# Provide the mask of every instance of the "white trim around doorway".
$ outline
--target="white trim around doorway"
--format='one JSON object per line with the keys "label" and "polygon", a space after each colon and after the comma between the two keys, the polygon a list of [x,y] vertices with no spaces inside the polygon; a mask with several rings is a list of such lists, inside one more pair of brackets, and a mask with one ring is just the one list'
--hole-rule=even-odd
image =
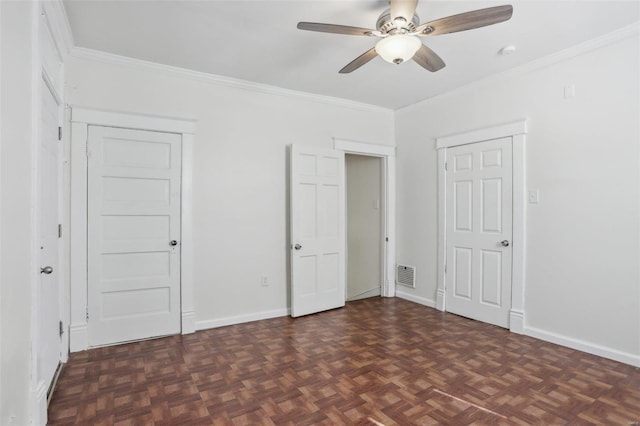
{"label": "white trim around doorway", "polygon": [[193,267],[193,233],[192,226],[193,204],[192,176],[193,170],[193,146],[196,128],[196,120],[189,120],[101,110],[79,107],[71,107],[71,137],[70,224],[71,256],[70,279],[70,351],[75,352],[88,349],[87,301],[87,147],[88,125],[95,125],[182,134],[182,173],[181,232],[181,334],[195,333],[195,317]]}
{"label": "white trim around doorway", "polygon": [[395,258],[396,236],[395,230],[396,204],[396,180],[395,166],[396,168],[395,147],[354,141],[344,139],[334,138],[334,149],[343,151],[347,154],[356,154],[382,158],[383,163],[384,179],[385,211],[384,220],[384,235],[387,240],[383,247],[383,281],[381,284],[381,295],[384,297],[395,297]]}
{"label": "white trim around doorway", "polygon": [[527,130],[526,118],[513,122],[443,137],[435,139],[438,152],[438,267],[436,301],[436,308],[442,311],[446,311],[445,288],[446,241],[446,174],[447,148],[467,144],[482,142],[489,140],[507,137],[511,138],[512,143],[513,215],[513,227],[512,289],[512,298],[509,316],[509,325],[510,331],[520,334],[524,334],[524,301],[525,259],[526,235],[525,230],[526,218],[525,189],[526,185],[525,178],[525,146]]}

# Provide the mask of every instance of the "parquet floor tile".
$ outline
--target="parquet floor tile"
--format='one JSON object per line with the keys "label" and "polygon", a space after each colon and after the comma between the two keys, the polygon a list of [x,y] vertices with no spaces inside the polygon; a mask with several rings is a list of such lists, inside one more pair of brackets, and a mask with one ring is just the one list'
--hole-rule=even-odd
{"label": "parquet floor tile", "polygon": [[372,426],[386,425],[574,425],[578,424],[635,425],[640,421],[640,369],[516,334],[500,328],[448,314],[399,299],[374,298],[351,303],[344,308],[300,318],[279,318],[197,332],[191,335],[170,337],[74,353],[64,368],[49,407],[50,425],[329,425],[348,424]]}

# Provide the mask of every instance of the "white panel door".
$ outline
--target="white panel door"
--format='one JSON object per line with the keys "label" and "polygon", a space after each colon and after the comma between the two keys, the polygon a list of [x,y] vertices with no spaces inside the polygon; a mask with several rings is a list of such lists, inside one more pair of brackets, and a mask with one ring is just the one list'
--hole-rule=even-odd
{"label": "white panel door", "polygon": [[41,110],[38,161],[39,181],[39,208],[38,212],[40,244],[39,249],[39,263],[41,270],[41,277],[37,294],[37,378],[48,386],[51,382],[60,361],[61,342],[59,330],[60,312],[60,287],[58,253],[59,247],[59,181],[60,143],[58,139],[58,121],[59,105],[51,92],[43,81]]}
{"label": "white panel door", "polygon": [[290,194],[292,291],[291,315],[295,317],[344,306],[345,300],[345,182],[344,174],[345,168],[344,152],[330,149],[321,149],[292,145],[291,150],[290,178],[291,186]]}
{"label": "white panel door", "polygon": [[512,230],[512,155],[510,137],[496,140],[454,147],[447,150],[446,195],[447,199],[446,214],[446,310],[467,317],[508,328],[509,310],[511,306]]}
{"label": "white panel door", "polygon": [[181,181],[181,136],[176,134],[94,126],[89,126],[88,150],[88,326],[90,347],[179,333],[180,329],[180,213]]}

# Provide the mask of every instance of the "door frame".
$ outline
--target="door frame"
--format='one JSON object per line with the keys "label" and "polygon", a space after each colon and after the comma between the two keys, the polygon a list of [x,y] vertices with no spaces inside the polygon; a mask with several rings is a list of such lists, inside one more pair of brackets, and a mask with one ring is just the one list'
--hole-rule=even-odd
{"label": "door frame", "polygon": [[526,190],[525,147],[527,128],[527,122],[525,118],[514,122],[436,138],[436,147],[438,154],[438,263],[436,302],[436,308],[442,311],[446,311],[446,245],[447,241],[446,228],[446,202],[447,198],[446,187],[446,178],[447,148],[468,144],[478,143],[501,138],[510,138],[512,145],[513,230],[512,235],[512,280],[511,305],[509,313],[509,331],[520,334],[524,334],[524,295],[526,234],[525,230],[526,220],[526,213],[525,194]]}
{"label": "door frame", "polygon": [[88,127],[91,125],[173,133],[181,134],[182,140],[181,219],[181,270],[180,274],[181,316],[181,335],[195,332],[194,282],[193,277],[194,262],[193,253],[193,151],[197,120],[164,117],[123,112],[108,111],[71,106],[71,181],[70,224],[71,259],[70,278],[70,351],[75,352],[88,349],[87,308],[88,310],[87,243],[88,201],[87,197],[88,175],[87,152]]}
{"label": "door frame", "polygon": [[[344,151],[345,154],[352,154],[369,156],[381,158],[383,163],[383,194],[385,199],[383,217],[383,232],[388,241],[382,241],[382,266],[383,270],[381,288],[381,296],[386,297],[395,297],[395,275],[396,231],[395,227],[396,209],[396,175],[395,170],[396,164],[395,151],[395,147],[355,141],[344,139],[334,138],[334,149]],[[345,275],[347,270],[345,266]]]}
{"label": "door frame", "polygon": [[[379,265],[378,272],[380,276],[380,281],[377,289],[381,297],[385,272],[385,243],[384,239],[386,236],[386,217],[385,217],[387,201],[385,188],[383,184],[385,175],[385,163],[381,157],[362,154],[345,153],[345,200],[347,200],[345,203],[345,260],[345,301],[348,302],[349,284],[349,252],[348,248],[349,242],[349,218],[348,187],[348,181],[347,174],[349,166],[347,165],[348,160],[346,156],[348,154],[352,156],[365,157],[380,159],[379,166],[380,180],[381,178],[380,190],[378,194],[379,198],[379,204],[381,212],[378,227],[380,234],[379,249],[380,247]],[[377,297],[375,296],[365,296],[364,298]],[[372,291],[372,289],[362,294],[366,294]],[[352,301],[360,300],[359,298]]]}

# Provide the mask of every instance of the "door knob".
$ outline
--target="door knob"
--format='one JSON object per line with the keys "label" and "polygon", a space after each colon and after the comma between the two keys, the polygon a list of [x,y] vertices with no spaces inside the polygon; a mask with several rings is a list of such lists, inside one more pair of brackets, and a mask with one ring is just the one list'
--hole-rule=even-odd
{"label": "door knob", "polygon": [[502,242],[501,240],[501,245],[505,247],[508,247],[510,244],[511,243],[507,240],[503,240]]}
{"label": "door knob", "polygon": [[299,250],[303,247],[299,244],[295,244],[294,248],[296,249],[294,250]]}
{"label": "door knob", "polygon": [[171,246],[176,246],[178,244],[176,240],[171,240],[170,243]]}
{"label": "door knob", "polygon": [[41,274],[47,274],[47,275],[52,273],[53,272],[53,268],[51,266],[47,266],[42,268],[41,269]]}

